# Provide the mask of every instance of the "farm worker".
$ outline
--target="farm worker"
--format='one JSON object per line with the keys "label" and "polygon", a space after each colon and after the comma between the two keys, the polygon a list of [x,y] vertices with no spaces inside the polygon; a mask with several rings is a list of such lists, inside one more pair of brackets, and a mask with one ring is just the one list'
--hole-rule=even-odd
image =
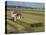
{"label": "farm worker", "polygon": [[12,14],[12,17],[13,21],[16,21],[16,14]]}
{"label": "farm worker", "polygon": [[16,14],[14,14],[14,21],[16,21],[17,17],[16,19]]}

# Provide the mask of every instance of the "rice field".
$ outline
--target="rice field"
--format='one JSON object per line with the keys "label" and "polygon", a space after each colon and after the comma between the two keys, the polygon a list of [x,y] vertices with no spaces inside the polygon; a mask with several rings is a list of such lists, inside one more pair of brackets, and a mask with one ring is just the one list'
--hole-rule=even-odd
{"label": "rice field", "polygon": [[44,32],[44,10],[40,9],[22,9],[22,16],[23,18],[18,20],[15,22],[11,20],[10,19],[10,12],[7,11],[7,33],[25,33],[38,32]]}

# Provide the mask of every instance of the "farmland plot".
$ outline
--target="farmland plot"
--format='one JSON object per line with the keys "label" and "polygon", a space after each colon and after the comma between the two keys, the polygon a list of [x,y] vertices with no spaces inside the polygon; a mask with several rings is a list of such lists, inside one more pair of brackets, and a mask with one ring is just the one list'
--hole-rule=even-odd
{"label": "farmland plot", "polygon": [[31,32],[43,32],[44,30],[44,10],[37,10],[29,9],[31,10],[25,9],[22,11],[22,14],[23,18],[18,20],[15,22],[11,20],[10,20],[9,16],[10,18],[10,12],[7,11],[7,32],[10,33],[18,33]]}

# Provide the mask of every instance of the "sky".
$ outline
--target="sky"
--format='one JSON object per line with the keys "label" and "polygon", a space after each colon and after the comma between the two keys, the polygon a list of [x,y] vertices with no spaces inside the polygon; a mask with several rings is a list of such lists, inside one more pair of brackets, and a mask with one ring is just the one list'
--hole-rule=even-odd
{"label": "sky", "polygon": [[14,1],[7,1],[7,6],[21,6],[28,7],[39,8],[43,8],[44,7],[44,3],[38,3],[30,2],[26,2]]}
{"label": "sky", "polygon": [[46,1],[44,0],[6,0],[9,1],[16,1],[27,2],[34,2],[45,3]]}

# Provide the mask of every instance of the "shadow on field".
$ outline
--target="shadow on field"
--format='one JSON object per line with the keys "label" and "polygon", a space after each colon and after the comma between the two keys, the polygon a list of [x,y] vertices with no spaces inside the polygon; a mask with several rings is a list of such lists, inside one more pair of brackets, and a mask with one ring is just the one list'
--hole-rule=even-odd
{"label": "shadow on field", "polygon": [[30,24],[31,27],[37,27],[44,26],[44,23],[33,23],[35,24]]}

